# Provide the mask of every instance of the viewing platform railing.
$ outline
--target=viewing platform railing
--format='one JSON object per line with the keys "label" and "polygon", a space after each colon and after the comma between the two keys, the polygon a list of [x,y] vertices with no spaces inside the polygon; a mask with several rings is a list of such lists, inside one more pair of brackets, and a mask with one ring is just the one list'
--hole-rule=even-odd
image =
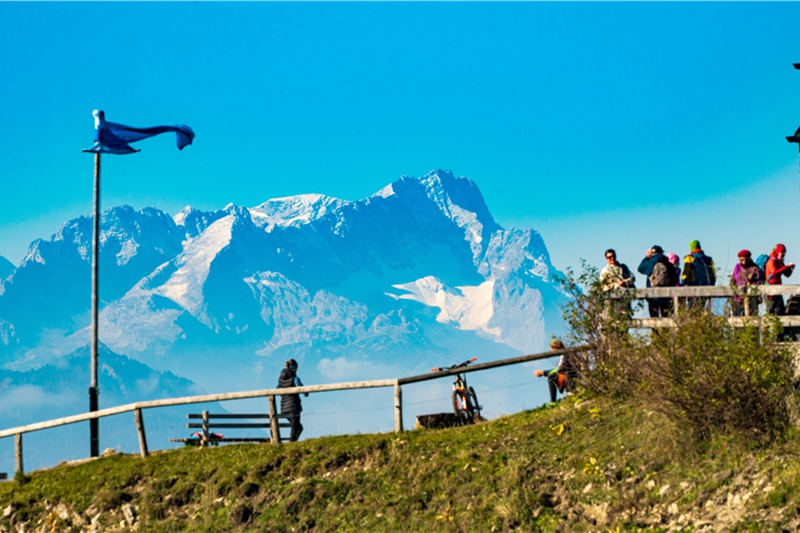
{"label": "viewing platform railing", "polygon": [[[764,314],[765,307],[763,297],[773,295],[800,295],[800,285],[762,285],[755,286],[734,288],[726,286],[657,287],[653,288],[615,289],[608,292],[607,296],[611,299],[624,299],[639,300],[649,298],[673,298],[673,316],[678,315],[686,308],[685,302],[692,298],[707,298],[710,307],[712,299],[730,299],[737,296],[742,297],[742,305],[746,316],[728,316],[727,319],[730,324],[738,327],[759,324],[766,319],[771,320],[777,319],[784,327],[800,327],[800,314],[791,314],[776,316]],[[675,320],[671,317],[661,317],[657,318],[633,318],[633,327],[640,328],[652,328],[675,327]],[[750,297],[757,297],[761,303],[756,310],[750,309]],[[730,306],[726,306],[726,312],[729,312]],[[789,309],[790,314],[794,310]]]}

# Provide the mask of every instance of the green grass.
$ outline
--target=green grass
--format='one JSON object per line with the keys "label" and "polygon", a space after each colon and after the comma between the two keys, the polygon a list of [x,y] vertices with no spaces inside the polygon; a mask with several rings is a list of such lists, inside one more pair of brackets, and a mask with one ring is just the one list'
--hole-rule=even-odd
{"label": "green grass", "polygon": [[665,531],[683,515],[688,517],[680,526],[687,531],[701,530],[703,520],[713,523],[712,531],[769,531],[796,526],[800,494],[800,437],[795,430],[768,447],[755,448],[729,438],[714,437],[701,449],[687,445],[662,416],[630,405],[568,399],[555,405],[468,427],[387,434],[328,437],[281,445],[234,445],[208,449],[186,448],[154,454],[145,460],[131,454],[106,457],[78,465],[66,465],[0,484],[0,510],[12,505],[13,512],[0,520],[0,531],[16,531],[16,524],[27,523],[26,530],[87,531],[90,518],[97,516],[102,530],[119,529],[124,504],[135,506],[139,531],[165,532],[260,531],[445,531]]}

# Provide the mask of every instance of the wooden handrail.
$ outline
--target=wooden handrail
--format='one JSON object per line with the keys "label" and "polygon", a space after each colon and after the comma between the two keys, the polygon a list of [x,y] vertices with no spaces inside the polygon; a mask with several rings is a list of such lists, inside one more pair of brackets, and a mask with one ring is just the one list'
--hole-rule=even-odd
{"label": "wooden handrail", "polygon": [[745,295],[751,296],[764,295],[783,295],[800,294],[800,285],[759,285],[755,286],[733,288],[726,286],[695,286],[639,288],[629,289],[621,288],[610,290],[605,294],[612,299],[632,298],[637,299],[663,297],[707,297],[726,298]]}
{"label": "wooden handrail", "polygon": [[[592,347],[588,345],[561,350],[544,352],[478,364],[468,367],[461,367],[404,378],[351,382],[227,393],[183,397],[139,402],[22,426],[0,430],[0,438],[15,436],[16,471],[24,474],[22,458],[22,434],[134,411],[139,440],[141,457],[146,457],[148,453],[142,414],[143,409],[253,398],[267,397],[271,432],[274,442],[280,443],[280,439],[275,440],[279,425],[276,419],[284,417],[276,413],[275,397],[284,395],[386,387],[394,387],[395,418],[395,432],[403,432],[402,411],[402,392],[401,385],[443,378],[460,372],[473,372],[549,358],[561,355],[568,352],[583,351]],[[241,415],[227,415],[231,418],[237,418]],[[252,427],[261,427],[267,424],[257,424]]]}

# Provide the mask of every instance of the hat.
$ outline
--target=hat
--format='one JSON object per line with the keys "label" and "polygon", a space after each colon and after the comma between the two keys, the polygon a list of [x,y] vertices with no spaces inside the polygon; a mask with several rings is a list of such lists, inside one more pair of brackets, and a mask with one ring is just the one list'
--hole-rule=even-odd
{"label": "hat", "polygon": [[701,245],[699,241],[695,239],[696,240],[693,240],[689,243],[690,251],[695,251],[693,250],[701,249]]}
{"label": "hat", "polygon": [[785,245],[781,244],[777,244],[773,250],[773,253],[784,253],[786,252],[786,248]]}
{"label": "hat", "polygon": [[654,245],[650,248],[656,253],[663,254],[663,248],[658,245]]}
{"label": "hat", "polygon": [[551,350],[561,350],[565,349],[565,347],[562,341],[558,339],[555,339],[551,341],[549,346]]}
{"label": "hat", "polygon": [[737,255],[739,258],[752,256],[750,251],[746,249],[742,249]]}
{"label": "hat", "polygon": [[677,266],[678,266],[680,259],[675,253],[671,252],[670,252],[666,254],[668,260],[672,265]]}

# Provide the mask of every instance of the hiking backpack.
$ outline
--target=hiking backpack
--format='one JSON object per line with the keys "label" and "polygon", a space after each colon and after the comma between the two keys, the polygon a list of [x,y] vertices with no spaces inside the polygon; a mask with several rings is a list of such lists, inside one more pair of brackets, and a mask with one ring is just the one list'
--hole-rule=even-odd
{"label": "hiking backpack", "polygon": [[651,288],[652,287],[667,287],[674,286],[673,276],[670,275],[669,269],[674,269],[673,265],[660,261],[655,264],[649,278]]}
{"label": "hiking backpack", "polygon": [[769,255],[767,254],[761,254],[756,258],[755,262],[758,267],[764,272],[766,272],[766,265],[769,259]]}

